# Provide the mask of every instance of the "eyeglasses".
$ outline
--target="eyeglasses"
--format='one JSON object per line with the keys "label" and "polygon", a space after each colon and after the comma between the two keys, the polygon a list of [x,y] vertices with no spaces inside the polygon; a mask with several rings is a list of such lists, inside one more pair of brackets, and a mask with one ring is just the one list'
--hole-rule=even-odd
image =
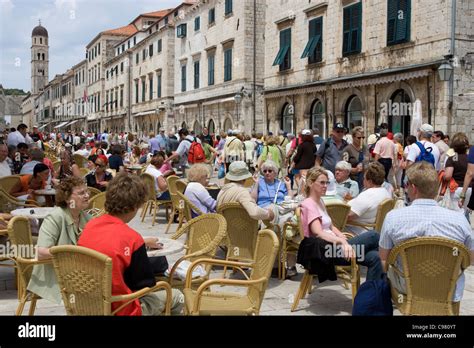
{"label": "eyeglasses", "polygon": [[107,165],[95,163],[96,166],[101,168],[105,168],[106,166]]}
{"label": "eyeglasses", "polygon": [[272,173],[275,171],[271,170],[263,170],[263,173],[266,173],[264,174],[268,173]]}
{"label": "eyeglasses", "polygon": [[72,193],[75,194],[81,197],[88,196],[89,194],[90,193],[86,190],[82,190],[84,191],[74,192]]}
{"label": "eyeglasses", "polygon": [[331,183],[328,181],[315,181],[318,183],[323,186],[327,186]]}

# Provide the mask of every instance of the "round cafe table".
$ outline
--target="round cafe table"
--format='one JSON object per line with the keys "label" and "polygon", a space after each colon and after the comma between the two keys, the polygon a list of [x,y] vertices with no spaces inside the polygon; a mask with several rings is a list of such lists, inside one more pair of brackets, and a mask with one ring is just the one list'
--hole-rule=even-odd
{"label": "round cafe table", "polygon": [[10,214],[13,216],[22,216],[30,218],[41,219],[43,219],[47,217],[55,208],[51,207],[39,207],[35,208],[25,208],[13,210]]}
{"label": "round cafe table", "polygon": [[139,175],[143,168],[142,166],[128,166],[130,167],[126,167],[126,171],[127,170],[136,174]]}
{"label": "round cafe table", "polygon": [[40,196],[44,196],[46,201],[46,205],[49,207],[53,207],[54,206],[56,191],[55,189],[42,189],[40,190],[35,190],[34,193],[35,195]]}
{"label": "round cafe table", "polygon": [[207,190],[213,199],[217,200],[217,197],[221,189],[217,186],[209,186],[211,187],[206,187]]}
{"label": "round cafe table", "polygon": [[[163,245],[163,249],[159,250],[151,250],[147,251],[148,257],[158,257],[167,256],[179,253],[180,252],[185,248],[183,243],[180,242],[175,240],[164,238],[159,238],[159,242],[157,243],[162,243]],[[143,237],[146,238],[148,237]]]}

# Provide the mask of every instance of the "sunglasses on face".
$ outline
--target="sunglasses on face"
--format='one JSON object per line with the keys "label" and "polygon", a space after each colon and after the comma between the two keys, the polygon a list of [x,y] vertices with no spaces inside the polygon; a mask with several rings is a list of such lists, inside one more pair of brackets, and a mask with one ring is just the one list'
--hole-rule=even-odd
{"label": "sunglasses on face", "polygon": [[106,167],[106,165],[95,163],[96,166],[102,168]]}
{"label": "sunglasses on face", "polygon": [[264,174],[269,173],[273,173],[273,170],[263,170],[263,173],[266,173]]}
{"label": "sunglasses on face", "polygon": [[344,133],[344,131],[342,130],[337,130],[336,133]]}

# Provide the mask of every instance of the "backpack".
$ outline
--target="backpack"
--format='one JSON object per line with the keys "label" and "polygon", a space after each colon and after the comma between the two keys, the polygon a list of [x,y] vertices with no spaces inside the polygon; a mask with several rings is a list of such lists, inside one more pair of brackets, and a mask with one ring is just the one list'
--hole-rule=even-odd
{"label": "backpack", "polygon": [[354,300],[352,315],[355,316],[393,316],[393,309],[390,286],[385,274],[381,280],[373,280],[367,281],[361,285]]}
{"label": "backpack", "polygon": [[430,147],[426,149],[422,143],[418,142],[416,142],[416,143],[420,150],[420,155],[416,158],[415,163],[418,162],[425,161],[432,164],[434,168],[435,164],[435,159],[433,154],[432,153],[432,148]]}
{"label": "backpack", "polygon": [[193,139],[195,140],[191,142],[189,139],[184,139],[187,141],[191,143],[191,145],[188,154],[188,163],[191,164],[201,163],[205,162],[206,159],[204,150],[201,144],[197,142],[196,138]]}

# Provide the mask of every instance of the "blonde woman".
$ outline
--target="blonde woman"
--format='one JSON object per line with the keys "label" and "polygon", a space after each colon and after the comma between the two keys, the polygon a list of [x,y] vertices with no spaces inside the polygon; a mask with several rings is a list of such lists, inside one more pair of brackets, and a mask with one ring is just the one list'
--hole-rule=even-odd
{"label": "blonde woman", "polygon": [[372,231],[364,233],[349,240],[333,225],[322,198],[326,193],[329,182],[327,171],[322,168],[313,168],[308,171],[306,179],[306,193],[307,199],[301,204],[301,220],[305,237],[299,247],[297,262],[301,264],[313,274],[318,274],[319,281],[330,280],[337,280],[334,265],[350,265],[352,258],[356,258],[357,263],[368,267],[367,280],[379,280],[383,272],[382,265],[378,253],[379,234]]}

